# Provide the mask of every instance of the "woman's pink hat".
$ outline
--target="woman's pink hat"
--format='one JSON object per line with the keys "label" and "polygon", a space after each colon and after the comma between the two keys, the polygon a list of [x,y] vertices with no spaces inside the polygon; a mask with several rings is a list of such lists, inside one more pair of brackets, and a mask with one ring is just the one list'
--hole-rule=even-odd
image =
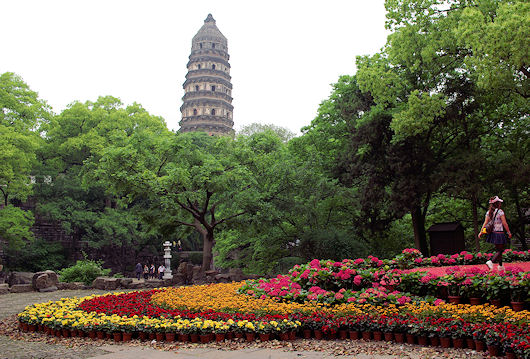
{"label": "woman's pink hat", "polygon": [[489,204],[492,204],[496,202],[502,202],[504,201],[497,196],[496,195],[493,199],[489,200]]}

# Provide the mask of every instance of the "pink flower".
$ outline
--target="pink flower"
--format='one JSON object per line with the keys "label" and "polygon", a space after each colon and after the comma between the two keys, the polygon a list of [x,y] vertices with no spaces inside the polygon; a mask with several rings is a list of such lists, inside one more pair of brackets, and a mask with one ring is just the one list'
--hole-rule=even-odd
{"label": "pink flower", "polygon": [[344,295],[340,293],[336,293],[335,295],[335,299],[339,300],[344,298]]}
{"label": "pink flower", "polygon": [[320,261],[317,259],[315,259],[310,262],[310,267],[313,268],[319,269],[321,268]]}
{"label": "pink flower", "polygon": [[354,281],[353,281],[355,285],[359,286],[360,285],[362,281],[362,277],[360,275],[356,275],[354,278]]}

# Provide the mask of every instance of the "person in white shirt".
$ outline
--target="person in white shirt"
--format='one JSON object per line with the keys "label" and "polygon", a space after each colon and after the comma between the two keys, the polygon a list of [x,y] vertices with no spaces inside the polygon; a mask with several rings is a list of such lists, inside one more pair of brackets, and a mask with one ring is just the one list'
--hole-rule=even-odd
{"label": "person in white shirt", "polygon": [[163,279],[163,276],[165,271],[165,267],[163,264],[159,266],[158,271],[159,279]]}
{"label": "person in white shirt", "polygon": [[490,198],[489,202],[490,206],[485,216],[485,220],[481,230],[478,235],[479,239],[484,232],[486,225],[491,221],[493,221],[493,228],[490,234],[487,235],[486,242],[494,244],[496,249],[496,253],[492,258],[485,263],[491,269],[493,269],[493,263],[498,262],[499,264],[498,269],[504,269],[502,259],[502,255],[507,241],[506,236],[504,233],[504,228],[511,240],[512,235],[509,229],[504,213],[501,208],[503,200],[496,196]]}

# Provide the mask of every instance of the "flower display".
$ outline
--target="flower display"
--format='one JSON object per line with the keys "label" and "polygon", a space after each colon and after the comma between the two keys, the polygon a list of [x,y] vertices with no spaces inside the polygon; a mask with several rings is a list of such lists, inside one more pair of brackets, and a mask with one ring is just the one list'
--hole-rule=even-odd
{"label": "flower display", "polygon": [[[275,334],[300,332],[304,329],[319,330],[330,336],[340,330],[406,333],[424,337],[430,336],[449,337],[455,339],[474,338],[501,345],[525,358],[530,347],[530,311],[515,311],[506,306],[455,304],[446,303],[437,295],[441,288],[457,288],[459,294],[472,295],[482,292],[491,293],[512,292],[512,298],[524,298],[528,293],[530,274],[514,267],[507,271],[494,272],[477,269],[465,269],[455,266],[446,268],[445,272],[437,275],[427,272],[399,269],[411,260],[423,265],[424,258],[416,250],[405,250],[402,256],[389,263],[374,257],[339,262],[315,259],[306,264],[293,267],[288,274],[269,279],[250,280],[245,282],[162,288],[152,290],[63,299],[29,306],[17,316],[21,323],[42,325],[46,328],[76,330],[84,332],[101,331],[112,333],[172,333],[179,334],[244,333]],[[465,253],[451,259],[470,261],[477,255]]]}

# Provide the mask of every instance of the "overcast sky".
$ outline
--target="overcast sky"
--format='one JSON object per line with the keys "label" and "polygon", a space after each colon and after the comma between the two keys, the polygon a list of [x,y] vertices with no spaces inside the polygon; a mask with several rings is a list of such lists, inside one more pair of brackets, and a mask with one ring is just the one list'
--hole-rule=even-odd
{"label": "overcast sky", "polygon": [[187,62],[191,51],[191,40],[203,24],[208,12],[212,14],[218,27],[228,40],[233,88],[235,130],[254,122],[284,126],[297,133],[315,117],[320,102],[329,96],[332,84],[342,75],[355,73],[355,56],[378,52],[386,41],[384,0],[341,0],[315,1],[281,0],[257,1],[191,0],[145,1],[123,0],[35,0],[0,0],[0,31],[2,39],[0,54],[0,73],[15,72],[59,113],[72,101],[95,101],[98,96],[111,95],[120,98],[126,105],[137,101],[152,114],[162,116],[170,129],[178,130]]}

